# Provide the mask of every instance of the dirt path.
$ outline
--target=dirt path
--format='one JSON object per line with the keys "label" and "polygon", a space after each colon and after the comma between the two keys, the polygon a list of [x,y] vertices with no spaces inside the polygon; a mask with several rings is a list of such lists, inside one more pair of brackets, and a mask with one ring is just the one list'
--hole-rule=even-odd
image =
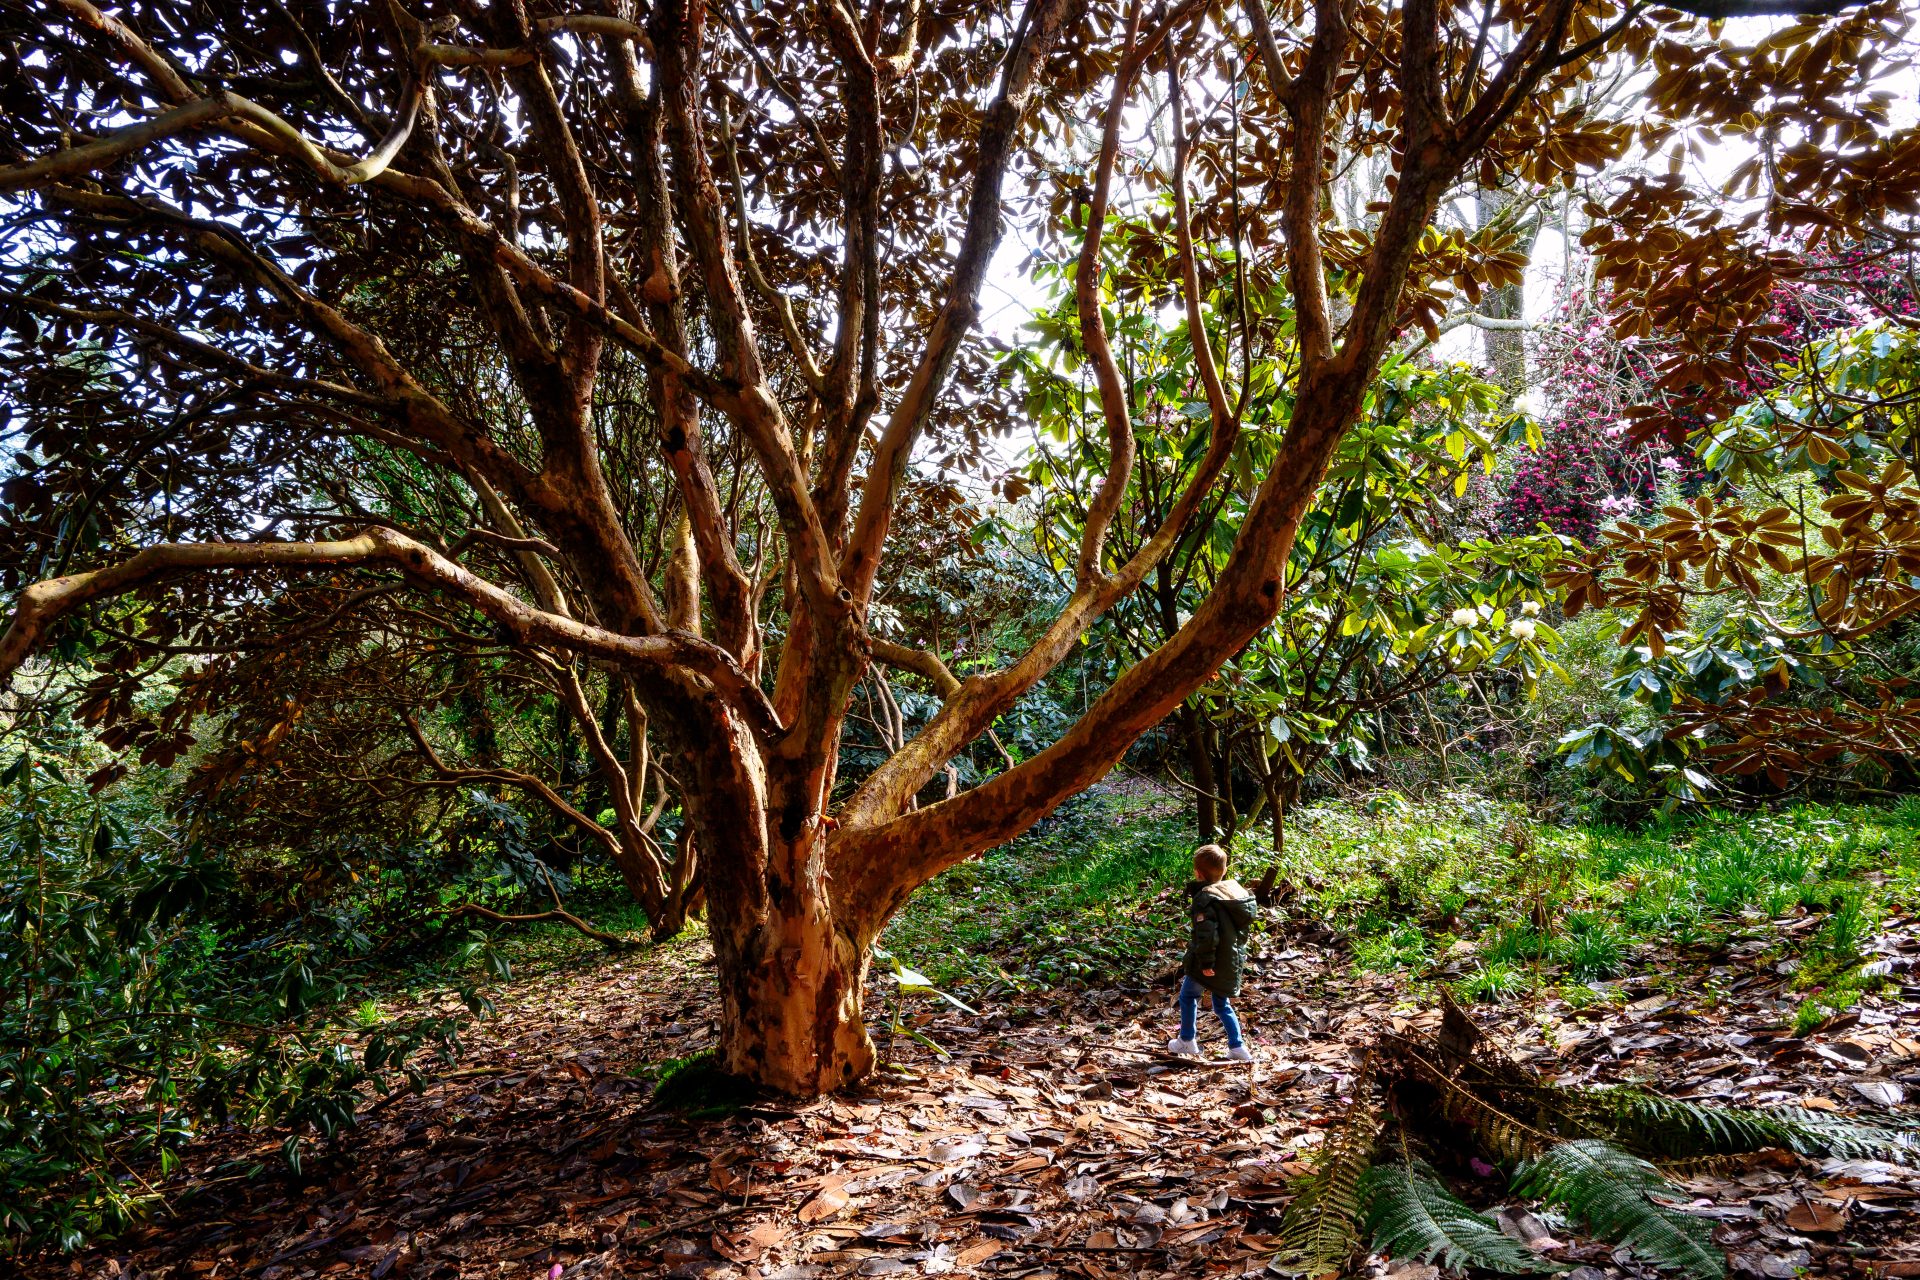
{"label": "dirt path", "polygon": [[[1402,978],[1360,976],[1308,935],[1272,939],[1241,1006],[1261,1055],[1256,1065],[1176,1066],[1154,1052],[1172,1030],[1168,988],[1131,987],[1027,997],[979,1017],[923,1014],[920,1028],[954,1055],[946,1061],[910,1040],[891,1047],[904,1071],[850,1096],[699,1121],[649,1111],[652,1085],[634,1072],[710,1044],[708,974],[696,949],[611,961],[588,972],[520,981],[470,1040],[463,1072],[382,1108],[331,1157],[311,1160],[301,1183],[276,1174],[206,1185],[205,1170],[246,1151],[272,1170],[278,1143],[227,1134],[166,1190],[177,1196],[202,1183],[173,1216],[111,1250],[41,1264],[29,1274],[123,1277],[510,1277],[663,1275],[774,1280],[925,1274],[1105,1278],[1125,1274],[1242,1274],[1266,1267],[1290,1175],[1303,1171],[1352,1078],[1355,1050],[1379,1030],[1429,1025]],[[1737,1103],[1782,1102],[1900,1117],[1906,1091],[1920,1097],[1920,985],[1920,928],[1905,920],[1877,939],[1896,984],[1807,1040],[1779,1034],[1782,977],[1740,955],[1664,965],[1620,989],[1622,1001],[1581,1012],[1549,1000],[1476,1011],[1512,1054],[1563,1082],[1644,1081],[1675,1095]],[[1920,1172],[1867,1162],[1812,1162],[1765,1152],[1688,1184],[1730,1255],[1734,1276],[1920,1276]],[[1581,1280],[1648,1274],[1604,1245],[1562,1243],[1568,1233],[1520,1214],[1509,1221]],[[1433,1268],[1399,1265],[1395,1280],[1431,1280]],[[1219,1028],[1203,1026],[1202,1045],[1220,1053]]]}

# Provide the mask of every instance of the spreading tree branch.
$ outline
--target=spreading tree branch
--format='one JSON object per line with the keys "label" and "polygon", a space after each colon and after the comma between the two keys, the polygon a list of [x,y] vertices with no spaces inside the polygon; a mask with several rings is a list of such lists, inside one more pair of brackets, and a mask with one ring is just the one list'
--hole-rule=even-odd
{"label": "spreading tree branch", "polygon": [[123,595],[182,575],[227,570],[298,570],[349,565],[382,566],[397,570],[418,586],[445,591],[471,605],[524,645],[542,645],[592,656],[641,676],[692,676],[708,683],[764,741],[778,738],[783,730],[760,688],[719,647],[681,632],[635,638],[532,607],[418,541],[390,529],[375,527],[343,540],[327,542],[174,543],[151,546],[114,565],[37,582],[20,593],[6,631],[0,635],[0,679],[9,679],[55,626],[89,604]]}

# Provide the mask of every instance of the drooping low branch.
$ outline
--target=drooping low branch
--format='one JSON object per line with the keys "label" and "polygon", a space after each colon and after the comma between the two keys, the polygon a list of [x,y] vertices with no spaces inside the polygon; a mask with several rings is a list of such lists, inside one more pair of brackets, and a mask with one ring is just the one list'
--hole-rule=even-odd
{"label": "drooping low branch", "polygon": [[470,902],[461,904],[448,910],[445,917],[450,921],[470,917],[475,917],[498,923],[530,924],[557,920],[613,950],[630,950],[640,945],[634,940],[598,929],[576,915],[558,907],[541,912],[526,914],[507,914]]}
{"label": "drooping low branch", "polygon": [[536,923],[557,920],[615,951],[631,950],[640,945],[632,939],[598,929],[564,908],[551,872],[542,867],[553,905],[548,911],[525,914],[508,914],[471,902],[461,904],[448,910],[446,918],[450,921],[468,917],[476,917],[499,923]]}
{"label": "drooping low branch", "polygon": [[623,849],[616,837],[557,792],[554,787],[539,776],[505,768],[461,768],[443,759],[411,712],[403,712],[401,720],[418,751],[437,776],[427,785],[449,786],[464,783],[486,783],[514,787],[541,801],[561,819],[601,846],[611,862],[623,872],[637,900],[650,911],[661,901],[664,892],[658,889],[661,868],[641,866],[645,858]]}
{"label": "drooping low branch", "polygon": [[777,739],[783,730],[764,694],[723,649],[685,633],[631,637],[535,608],[414,539],[390,529],[375,527],[343,540],[316,543],[280,542],[159,544],[114,565],[37,582],[21,592],[5,633],[0,635],[0,681],[8,680],[58,623],[94,601],[116,597],[182,574],[259,569],[305,569],[358,564],[391,566],[419,586],[443,590],[467,602],[520,641],[586,654],[639,673],[694,675],[710,683],[763,741]]}

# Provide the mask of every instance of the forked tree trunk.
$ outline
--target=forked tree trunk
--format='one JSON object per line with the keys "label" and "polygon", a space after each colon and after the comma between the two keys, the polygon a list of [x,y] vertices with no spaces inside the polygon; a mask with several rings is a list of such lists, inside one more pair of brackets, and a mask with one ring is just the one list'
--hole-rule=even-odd
{"label": "forked tree trunk", "polygon": [[863,993],[868,961],[866,947],[838,927],[829,898],[826,871],[827,838],[824,824],[811,816],[766,833],[764,892],[747,896],[751,910],[740,912],[740,894],[714,898],[710,914],[722,1003],[721,1063],[726,1071],[781,1093],[812,1097],[863,1078],[874,1064],[873,1048],[863,1022]]}

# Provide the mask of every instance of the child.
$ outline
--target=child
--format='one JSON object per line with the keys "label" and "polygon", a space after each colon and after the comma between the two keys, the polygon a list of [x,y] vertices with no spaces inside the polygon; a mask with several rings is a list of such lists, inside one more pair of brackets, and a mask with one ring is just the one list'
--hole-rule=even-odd
{"label": "child", "polygon": [[1167,1043],[1170,1054],[1199,1056],[1196,1034],[1197,1006],[1203,992],[1211,997],[1211,1005],[1226,1031],[1229,1059],[1252,1062],[1252,1054],[1243,1041],[1241,1025],[1229,1001],[1239,990],[1245,961],[1247,932],[1257,917],[1258,909],[1252,893],[1234,880],[1226,879],[1227,852],[1217,844],[1199,846],[1194,855],[1196,880],[1189,885],[1191,932],[1178,999],[1181,1019],[1179,1035]]}

